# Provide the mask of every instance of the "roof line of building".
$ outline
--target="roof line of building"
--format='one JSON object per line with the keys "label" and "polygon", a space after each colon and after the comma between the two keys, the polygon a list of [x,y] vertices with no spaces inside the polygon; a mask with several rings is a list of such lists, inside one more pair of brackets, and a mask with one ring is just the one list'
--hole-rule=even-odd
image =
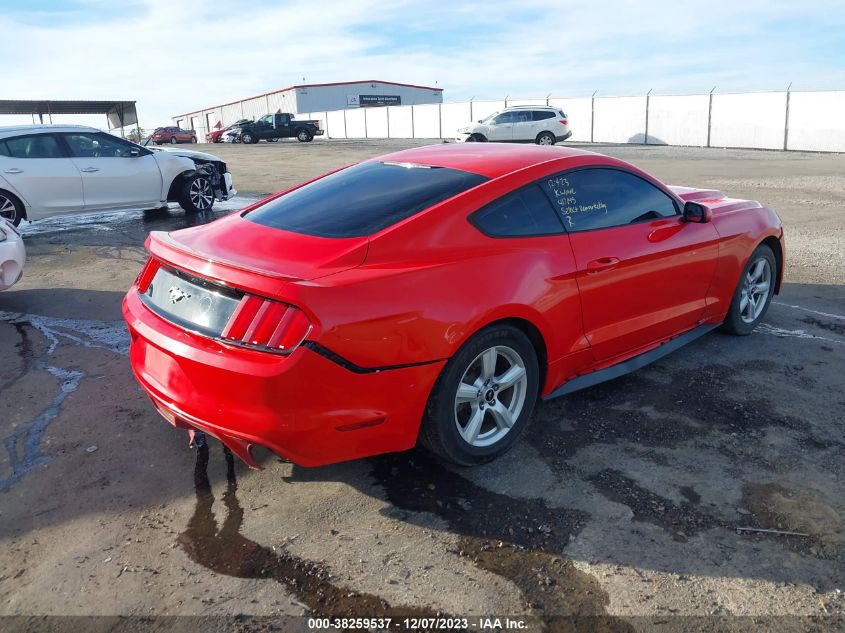
{"label": "roof line of building", "polygon": [[302,84],[289,86],[284,88],[240,99],[225,103],[204,108],[197,110],[175,115],[171,118],[182,117],[203,112],[253,99],[264,97],[294,89],[312,88],[321,87],[359,84],[372,83],[376,83],[443,92],[442,88],[418,85],[405,83],[370,79],[372,80],[351,81],[311,84]]}

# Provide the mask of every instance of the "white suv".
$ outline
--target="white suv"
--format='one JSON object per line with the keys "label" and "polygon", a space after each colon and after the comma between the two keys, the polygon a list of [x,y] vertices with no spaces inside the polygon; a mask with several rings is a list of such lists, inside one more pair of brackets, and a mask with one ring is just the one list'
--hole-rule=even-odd
{"label": "white suv", "polygon": [[93,128],[81,126],[41,125],[35,126],[0,127],[0,215],[17,225],[24,219],[35,220],[53,215],[109,209],[151,209],[166,206],[168,201],[178,202],[188,212],[209,211],[216,200],[225,200],[236,194],[224,162],[215,156],[190,150],[147,148]]}
{"label": "white suv", "polygon": [[542,145],[552,145],[571,137],[567,115],[560,109],[549,106],[515,106],[492,114],[482,120],[459,129],[456,142],[532,142]]}

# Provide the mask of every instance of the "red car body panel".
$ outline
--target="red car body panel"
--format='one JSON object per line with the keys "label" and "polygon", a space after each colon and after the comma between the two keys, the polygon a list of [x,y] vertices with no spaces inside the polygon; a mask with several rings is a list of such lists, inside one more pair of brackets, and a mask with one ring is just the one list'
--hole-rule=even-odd
{"label": "red car body panel", "polygon": [[[743,267],[756,246],[767,239],[783,262],[782,230],[776,214],[755,202],[733,200],[716,191],[665,186],[638,169],[610,157],[570,149],[488,144],[431,146],[398,152],[374,160],[449,167],[486,175],[490,180],[369,236],[337,239],[316,237],[258,225],[236,213],[213,223],[168,234],[152,233],[146,245],[152,257],[166,267],[298,307],[313,325],[304,342],[286,357],[240,347],[178,327],[158,316],[141,301],[137,284],[128,292],[123,309],[132,337],[131,362],[138,380],[172,424],[210,431],[255,466],[245,447],[257,443],[302,465],[316,465],[409,448],[415,444],[428,397],[443,366],[470,337],[488,324],[507,319],[524,329],[536,345],[544,373],[540,395],[549,395],[566,381],[637,355],[704,324],[718,324],[724,319]],[[655,184],[682,206],[687,199],[703,205],[712,213],[712,222],[693,223],[674,217],[599,230],[515,238],[494,238],[484,235],[467,220],[474,211],[521,186],[566,170],[586,166],[604,166],[627,170]]]}

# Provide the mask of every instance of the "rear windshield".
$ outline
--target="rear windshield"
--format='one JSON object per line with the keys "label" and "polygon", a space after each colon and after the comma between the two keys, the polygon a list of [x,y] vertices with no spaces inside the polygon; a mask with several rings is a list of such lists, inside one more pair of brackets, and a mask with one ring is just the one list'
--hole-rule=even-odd
{"label": "rear windshield", "polygon": [[366,236],[381,230],[453,196],[485,182],[487,178],[473,173],[446,168],[393,163],[365,162],[327,176],[293,191],[246,214],[246,219],[262,225],[315,236],[335,238]]}

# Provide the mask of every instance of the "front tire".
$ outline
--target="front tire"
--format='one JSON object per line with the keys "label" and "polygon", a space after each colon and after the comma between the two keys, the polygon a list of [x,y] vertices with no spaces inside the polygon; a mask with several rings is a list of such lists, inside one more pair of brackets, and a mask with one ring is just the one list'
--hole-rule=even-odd
{"label": "front tire", "polygon": [[24,206],[17,197],[5,191],[0,190],[0,217],[4,218],[10,221],[15,227],[19,226],[25,214]]}
{"label": "front tire", "polygon": [[209,211],[213,207],[214,201],[214,192],[209,178],[203,174],[195,174],[184,182],[180,190],[179,203],[182,208],[188,213],[200,213]]}
{"label": "front tire", "polygon": [[539,385],[539,366],[536,352],[530,340],[521,330],[509,325],[494,325],[480,331],[466,342],[445,366],[430,395],[421,429],[420,438],[424,446],[444,460],[462,466],[478,465],[489,461],[508,451],[524,429],[536,403]]}
{"label": "front tire", "polygon": [[740,277],[726,318],[721,327],[722,330],[728,333],[741,336],[750,334],[765,316],[773,296],[778,272],[776,260],[772,248],[762,243],[753,252]]}
{"label": "front tire", "polygon": [[300,129],[297,133],[297,140],[300,142],[310,142],[314,137],[305,129]]}
{"label": "front tire", "polygon": [[535,141],[537,145],[554,145],[556,141],[554,135],[549,132],[541,132],[537,137]]}
{"label": "front tire", "polygon": [[241,134],[241,142],[244,144],[251,144],[257,142],[257,138],[250,132],[246,132]]}
{"label": "front tire", "polygon": [[171,136],[170,143],[173,145],[177,144],[178,141],[177,140],[175,136],[173,136],[172,138]]}
{"label": "front tire", "polygon": [[192,137],[190,142],[193,144],[196,144],[198,142],[196,137]]}

